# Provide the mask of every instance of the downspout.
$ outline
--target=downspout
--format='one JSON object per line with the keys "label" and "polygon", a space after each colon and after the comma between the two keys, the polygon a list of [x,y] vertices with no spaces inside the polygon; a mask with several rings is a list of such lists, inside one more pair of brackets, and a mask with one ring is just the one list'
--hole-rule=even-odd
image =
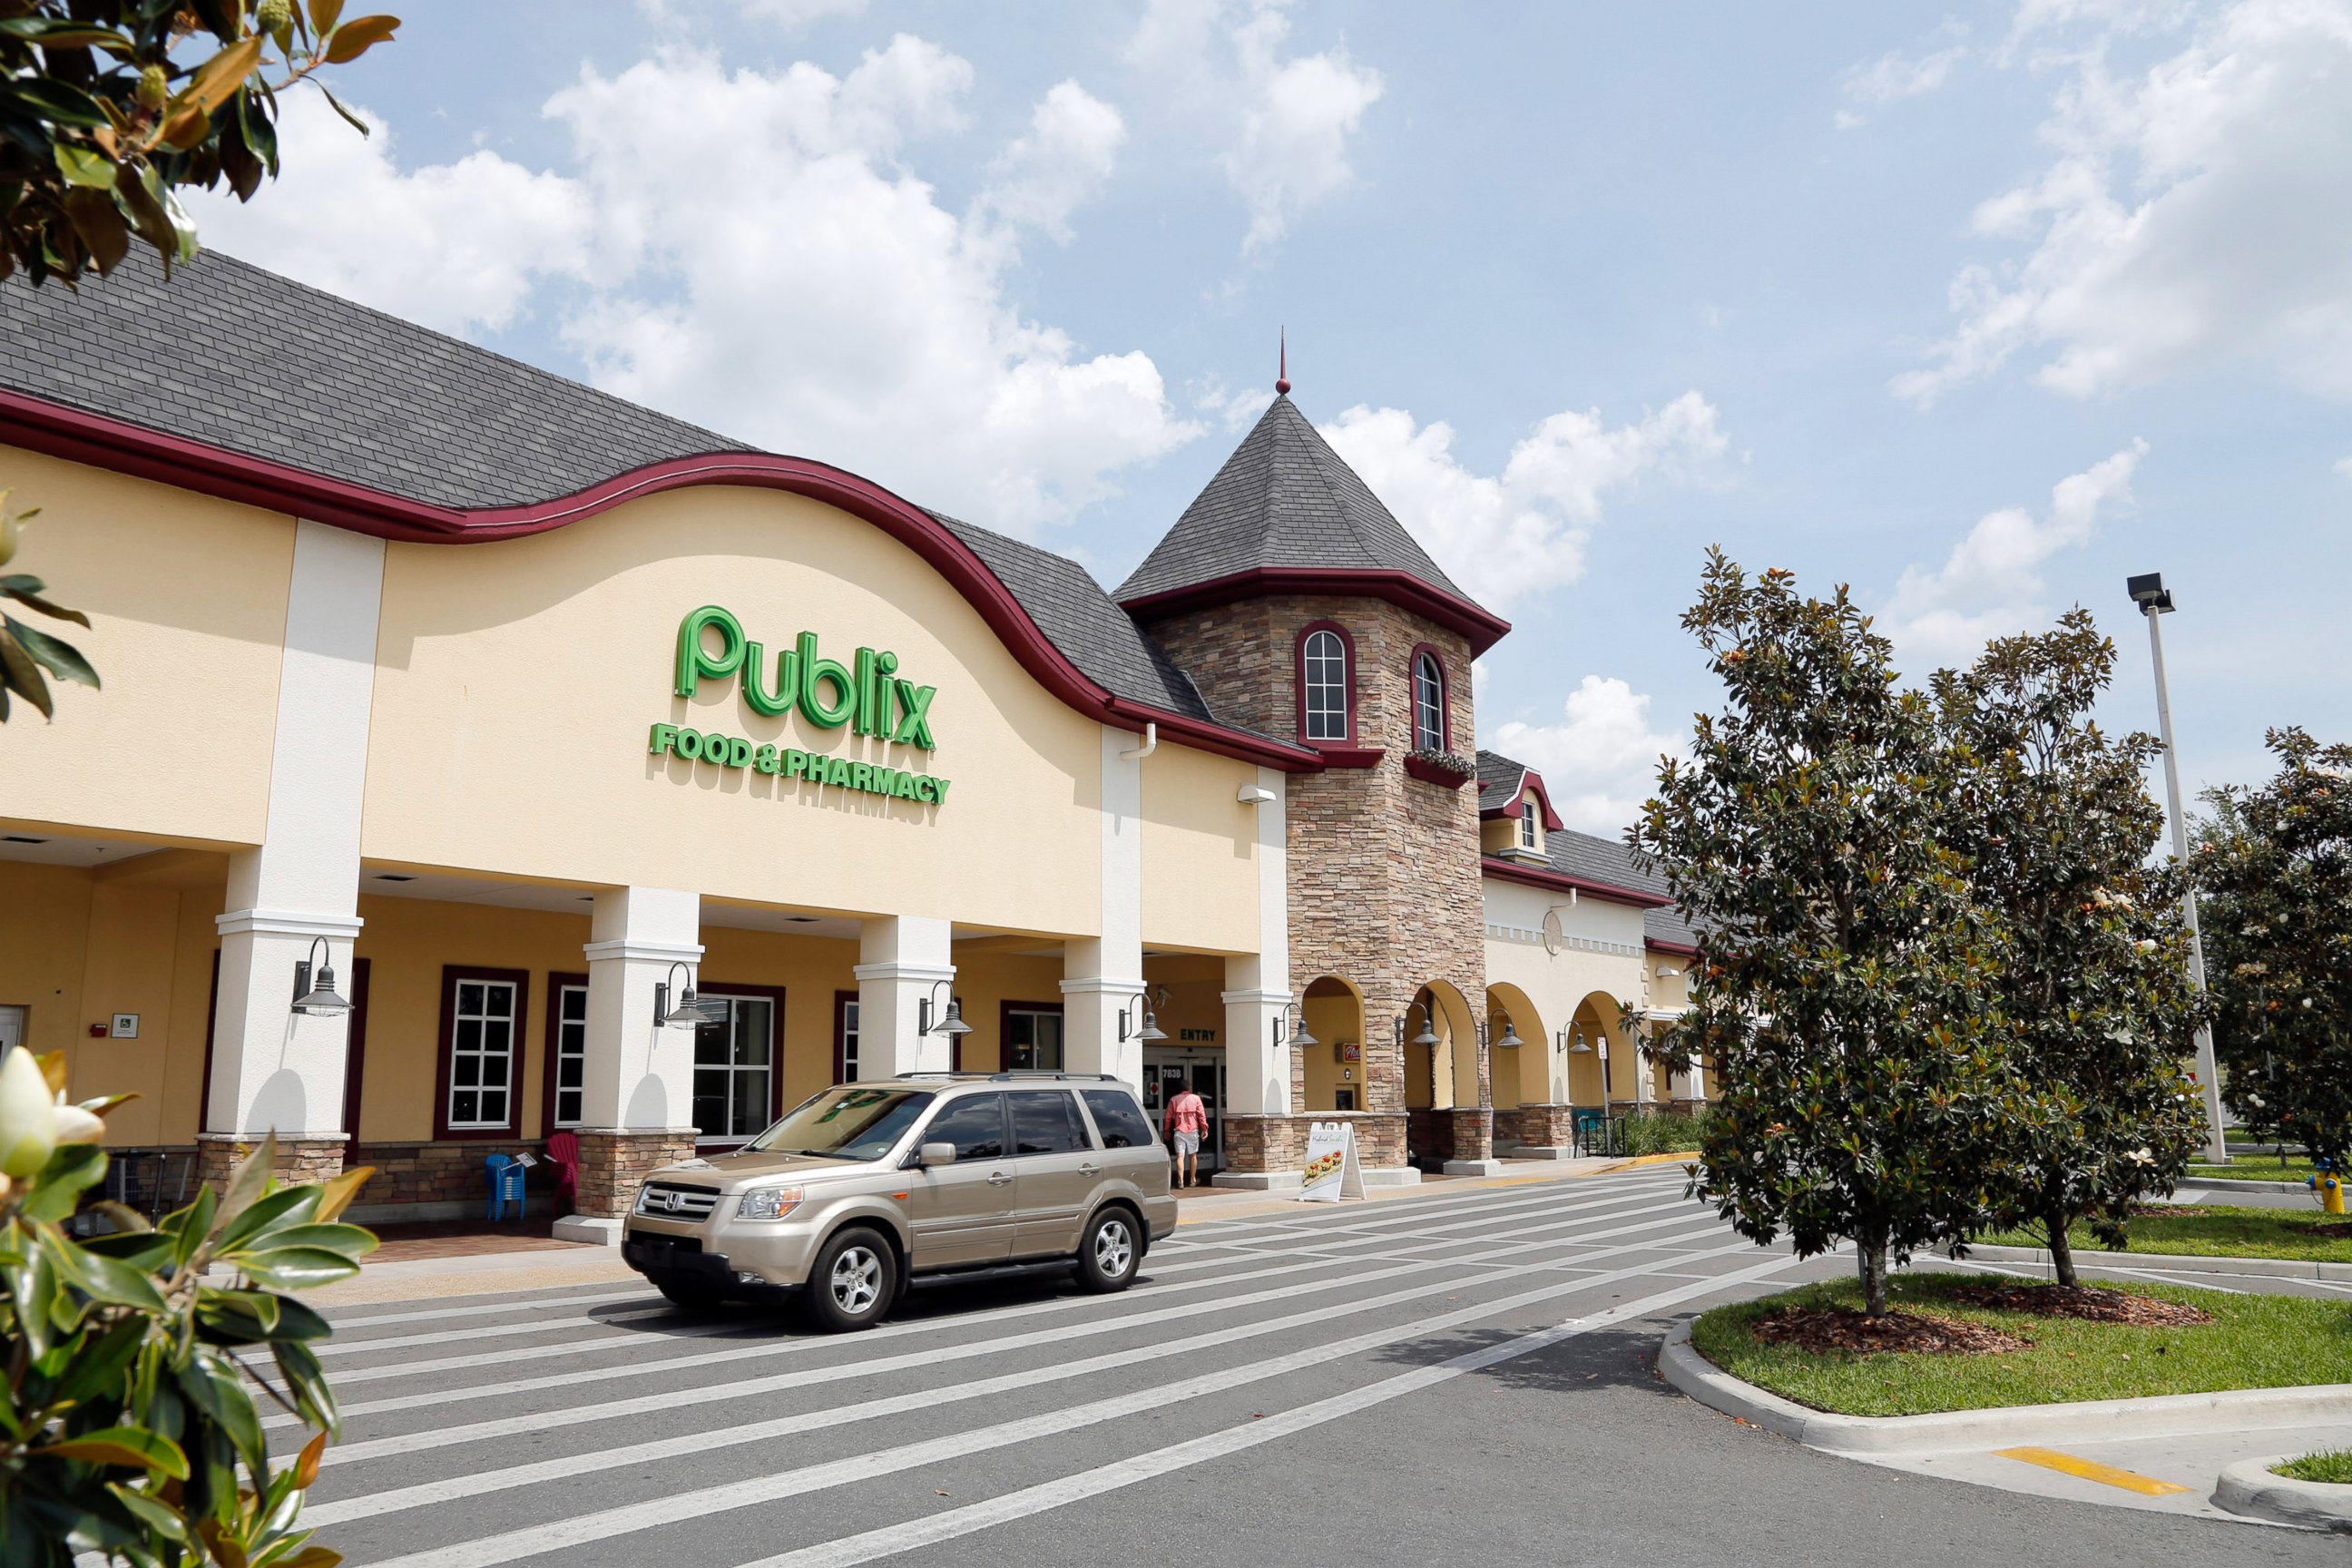
{"label": "downspout", "polygon": [[1119,754],[1123,760],[1139,761],[1150,755],[1156,749],[1158,742],[1156,721],[1148,721],[1145,727],[1143,743],[1139,747],[1122,750]]}

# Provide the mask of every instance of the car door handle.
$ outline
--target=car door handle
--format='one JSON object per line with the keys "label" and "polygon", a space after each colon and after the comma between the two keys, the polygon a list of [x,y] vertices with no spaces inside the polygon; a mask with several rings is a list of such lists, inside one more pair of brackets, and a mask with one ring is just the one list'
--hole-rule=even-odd
{"label": "car door handle", "polygon": [[989,1184],[994,1185],[1002,1185],[1007,1184],[1013,1179],[1010,1173],[1001,1171],[990,1173],[986,1178]]}
{"label": "car door handle", "polygon": [[1084,1163],[1078,1168],[1079,1173],[1090,1176],[1099,1173],[1101,1167],[1094,1163]]}

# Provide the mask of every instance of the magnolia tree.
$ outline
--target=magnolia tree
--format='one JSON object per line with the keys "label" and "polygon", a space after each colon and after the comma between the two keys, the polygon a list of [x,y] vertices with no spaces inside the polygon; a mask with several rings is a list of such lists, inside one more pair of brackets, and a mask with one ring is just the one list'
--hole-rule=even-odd
{"label": "magnolia tree", "polygon": [[2080,1218],[2106,1244],[2120,1247],[2132,1203],[2172,1189],[2199,1146],[2202,1111],[2183,1066],[2202,1006],[2190,984],[2178,866],[2154,859],[2164,820],[2144,781],[2160,743],[2144,732],[2111,737],[2091,721],[2091,710],[2111,679],[2116,652],[2080,608],[2048,634],[1996,639],[1969,670],[1938,672],[1932,683],[1945,735],[1948,799],[1936,829],[1960,861],[2000,959],[1987,975],[1990,1002],[2009,1022],[2011,1058],[2032,1100],[2011,1122],[1999,1201],[2003,1218],[2044,1226],[2060,1284],[2077,1284],[2068,1230]]}
{"label": "magnolia tree", "polygon": [[1693,1186],[1743,1234],[1762,1242],[1786,1235],[1802,1257],[1853,1240],[1867,1312],[1886,1311],[1888,1266],[1928,1243],[1964,1237],[2000,1204],[1995,1175],[2015,1110],[2030,1101],[2009,1058],[1992,947],[1958,859],[1938,832],[1949,809],[1935,708],[1924,694],[1899,689],[1889,646],[1840,587],[1830,600],[1801,596],[1790,574],[1773,570],[1752,581],[1717,551],[1710,552],[1698,601],[1684,617],[1725,687],[1724,711],[1697,718],[1691,761],[1662,763],[1657,795],[1629,835],[1635,850],[1659,868],[1701,931],[1689,1009],[1660,1044],[1675,1061],[1710,1060],[1717,1092]]}
{"label": "magnolia tree", "polygon": [[2299,728],[2271,731],[2266,741],[2280,763],[2277,773],[2260,788],[2227,788],[2207,796],[2217,811],[2191,859],[2200,889],[2217,1017],[2215,1047],[2225,1068],[2222,1089],[2231,1109],[2255,1134],[2297,1142],[2340,1171],[2352,1154],[2352,744],[2322,745]]}
{"label": "magnolia tree", "polygon": [[[110,274],[139,242],[160,255],[165,272],[196,254],[196,227],[175,194],[181,188],[223,186],[245,201],[279,170],[276,95],[307,81],[364,135],[366,130],[314,76],[322,68],[352,62],[394,34],[398,19],[382,14],[344,18],[342,0],[15,0],[0,5],[0,280],[22,271],[36,286],[54,279],[74,287],[89,273]],[[54,709],[47,677],[98,687],[98,675],[78,648],[51,633],[0,614],[0,722],[9,716],[11,692],[48,717]],[[0,577],[0,596],[43,616],[89,626],[85,616],[48,602],[40,578],[16,573]],[[16,554],[19,527],[39,509],[15,510],[0,490],[0,567]]]}
{"label": "magnolia tree", "polygon": [[[0,1056],[0,1342],[8,1381],[0,1406],[0,1561],[12,1568],[65,1568],[84,1552],[152,1568],[332,1568],[341,1555],[307,1540],[296,1519],[338,1415],[313,1345],[331,1332],[327,1321],[287,1292],[351,1276],[376,1241],[366,1230],[337,1221],[371,1171],[357,1168],[325,1184],[275,1185],[275,1142],[268,1139],[225,1184],[155,1226],[121,1204],[89,1202],[105,1175],[102,1116],[120,1100],[66,1104],[63,1053],[38,1058],[19,1047]],[[268,1399],[315,1431],[291,1463],[272,1462],[257,1400]],[[110,1220],[112,1233],[77,1240],[66,1224],[79,1210]]]}

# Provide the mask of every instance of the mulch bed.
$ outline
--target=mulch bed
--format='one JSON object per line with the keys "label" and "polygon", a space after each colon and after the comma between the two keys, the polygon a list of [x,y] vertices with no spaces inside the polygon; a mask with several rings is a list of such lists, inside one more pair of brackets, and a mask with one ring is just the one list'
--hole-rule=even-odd
{"label": "mulch bed", "polygon": [[1950,1288],[1951,1296],[1972,1306],[2045,1317],[2061,1317],[2092,1321],[2155,1326],[2184,1326],[2212,1322],[2211,1315],[2191,1305],[2142,1296],[2121,1290],[2091,1287],[2021,1284],[2014,1285],[1962,1285]]}
{"label": "mulch bed", "polygon": [[1990,1326],[1921,1312],[1894,1310],[1874,1321],[1857,1310],[1781,1308],[1756,1319],[1750,1329],[1755,1339],[1765,1342],[1792,1345],[1811,1352],[1958,1354],[1972,1355],[2008,1353],[2029,1349],[2032,1343]]}

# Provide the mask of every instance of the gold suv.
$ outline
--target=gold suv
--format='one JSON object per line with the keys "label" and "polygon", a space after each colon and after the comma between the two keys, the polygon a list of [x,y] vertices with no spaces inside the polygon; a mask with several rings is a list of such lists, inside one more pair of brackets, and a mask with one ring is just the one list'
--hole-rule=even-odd
{"label": "gold suv", "polygon": [[912,1281],[1069,1267],[1086,1290],[1121,1291],[1134,1279],[1147,1248],[1176,1226],[1168,1154],[1129,1087],[1107,1074],[1016,1073],[924,1075],[835,1086],[810,1098],[740,1151],[660,1168],[646,1179],[625,1224],[623,1258],[675,1303],[709,1309],[730,1298],[769,1299],[794,1292],[815,1327],[834,1331],[866,1328],[885,1314]]}

